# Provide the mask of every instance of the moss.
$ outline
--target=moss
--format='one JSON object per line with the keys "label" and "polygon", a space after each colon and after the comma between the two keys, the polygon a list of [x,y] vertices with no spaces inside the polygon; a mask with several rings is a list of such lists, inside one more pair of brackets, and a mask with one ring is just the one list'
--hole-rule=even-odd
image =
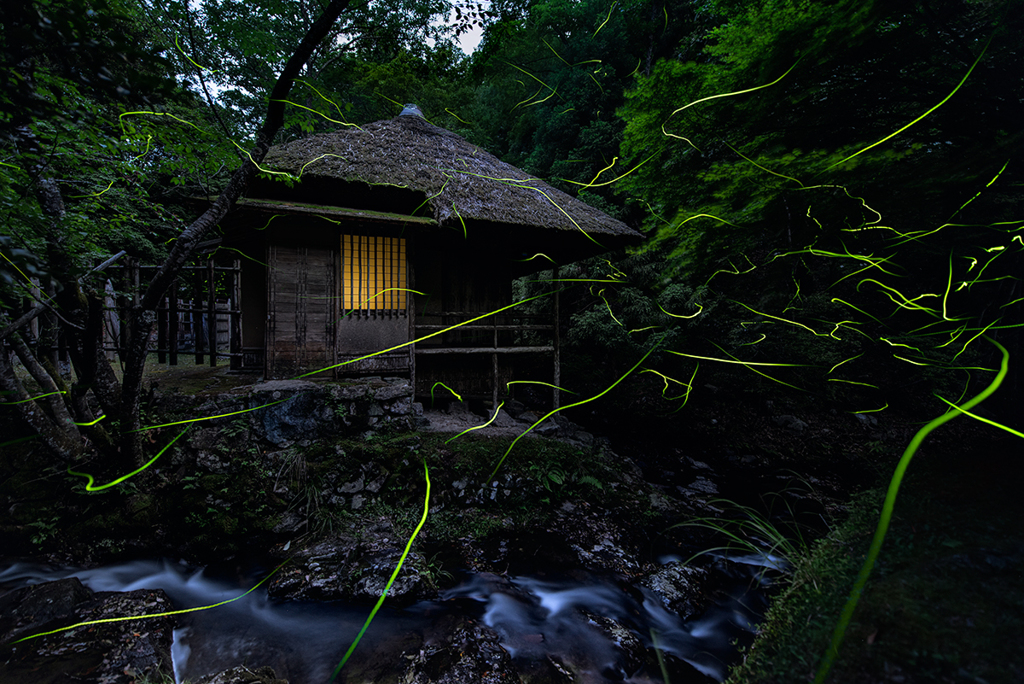
{"label": "moss", "polygon": [[[1024,679],[1024,651],[1008,646],[1024,629],[1024,589],[1018,580],[1024,569],[1024,533],[1019,524],[1024,508],[1019,492],[1021,482],[1008,458],[990,457],[984,466],[965,467],[960,459],[926,459],[904,483],[881,555],[851,621],[828,681],[835,683],[890,680],[894,676],[916,681],[982,681],[1008,684]],[[848,519],[814,547],[813,552],[799,563],[793,584],[775,601],[749,655],[728,681],[732,684],[812,680],[873,535],[884,489],[867,491],[852,502]]]}

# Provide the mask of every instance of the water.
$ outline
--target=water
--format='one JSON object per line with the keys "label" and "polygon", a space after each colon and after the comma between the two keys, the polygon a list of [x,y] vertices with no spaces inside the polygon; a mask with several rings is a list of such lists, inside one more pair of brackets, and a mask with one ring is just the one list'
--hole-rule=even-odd
{"label": "water", "polygon": [[[686,622],[664,608],[658,596],[647,590],[600,578],[582,581],[466,574],[462,582],[433,601],[425,601],[406,608],[380,610],[347,668],[378,667],[366,662],[396,663],[404,653],[417,653],[441,615],[461,614],[483,621],[500,635],[501,643],[520,668],[551,658],[573,669],[587,682],[660,681],[660,672],[642,671],[635,653],[654,646],[713,680],[724,680],[728,664],[735,660],[735,642],[750,643],[765,600],[747,588],[758,585],[757,573],[741,563],[729,565],[732,581],[714,606],[698,619]],[[178,616],[172,651],[176,681],[180,682],[241,664],[252,666],[269,665],[294,684],[325,682],[368,616],[370,606],[270,600],[261,587],[245,597],[222,606]],[[169,561],[137,561],[87,570],[14,563],[0,571],[0,590],[73,576],[94,591],[130,591],[143,588],[165,590],[176,609],[212,605],[238,596],[262,577],[213,577],[200,569]]]}

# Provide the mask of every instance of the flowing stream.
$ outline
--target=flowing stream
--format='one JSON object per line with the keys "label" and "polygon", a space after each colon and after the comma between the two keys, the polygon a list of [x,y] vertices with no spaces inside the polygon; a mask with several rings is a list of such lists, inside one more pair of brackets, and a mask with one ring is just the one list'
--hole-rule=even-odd
{"label": "flowing stream", "polygon": [[[466,573],[455,587],[443,592],[437,600],[424,601],[402,609],[381,609],[346,669],[360,666],[360,659],[374,658],[395,664],[405,652],[431,642],[431,629],[443,616],[464,615],[484,622],[500,634],[501,644],[519,665],[551,657],[574,668],[587,682],[661,681],[660,672],[638,673],[624,641],[660,649],[663,653],[686,662],[711,680],[722,681],[736,656],[736,644],[748,644],[766,603],[761,591],[760,566],[767,564],[754,556],[723,563],[732,579],[716,603],[700,618],[686,622],[666,610],[655,593],[606,579],[575,581],[524,576],[514,577]],[[179,615],[172,651],[177,683],[241,664],[252,666],[269,665],[294,684],[326,682],[367,617],[370,606],[270,600],[261,587],[242,599],[211,609]],[[62,569],[26,563],[0,564],[0,593],[24,585],[75,576],[93,591],[128,591],[162,588],[178,609],[210,605],[237,596],[263,576],[265,570],[246,576],[213,576],[203,570],[170,561],[142,560],[92,569]],[[618,638],[608,628],[609,623],[621,627]]]}

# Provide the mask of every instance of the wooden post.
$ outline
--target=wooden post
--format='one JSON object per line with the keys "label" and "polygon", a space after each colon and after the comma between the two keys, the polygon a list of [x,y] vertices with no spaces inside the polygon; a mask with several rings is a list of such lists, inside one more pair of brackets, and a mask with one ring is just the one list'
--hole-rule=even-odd
{"label": "wooden post", "polygon": [[[416,329],[415,322],[416,318],[415,305],[415,294],[410,291],[407,295],[408,339],[411,341],[416,339]],[[408,347],[409,354],[410,384],[412,391],[411,401],[416,402],[416,367],[415,344],[410,344]],[[414,289],[413,255],[409,253],[407,261],[407,288]],[[410,251],[415,248],[415,244],[412,240],[408,243]]]}
{"label": "wooden post", "polygon": [[228,316],[230,333],[230,341],[229,350],[231,354],[230,361],[230,370],[240,370],[242,366],[241,319],[242,314],[241,309],[241,280],[242,276],[240,259],[234,259],[231,281],[232,285],[232,292],[229,307],[229,312]]}
{"label": "wooden post", "polygon": [[216,294],[216,277],[214,260],[212,258],[208,260],[207,269],[208,286],[207,317],[207,331],[209,339],[209,353],[210,359],[209,363],[210,367],[216,367],[217,363],[217,331]]}
{"label": "wooden post", "polygon": [[168,311],[169,364],[173,367],[177,365],[179,325],[178,300],[178,282],[176,278],[171,283],[169,290]]}
{"label": "wooden post", "polygon": [[499,388],[499,370],[498,353],[492,353],[492,380],[493,384],[492,393],[492,416],[494,416],[498,406]]}
{"label": "wooden post", "polygon": [[167,336],[168,326],[168,300],[165,296],[158,305],[157,314],[158,339],[157,341],[158,363],[162,364],[166,363],[166,354],[168,338]]}
{"label": "wooden post", "polygon": [[[554,326],[553,333],[553,383],[556,387],[553,390],[553,409],[560,408],[560,393],[557,388],[560,384],[560,309],[559,288],[558,283],[554,282],[555,289],[553,305],[553,322]],[[559,273],[557,265],[552,268],[552,280],[557,282]]]}
{"label": "wooden post", "polygon": [[205,344],[202,321],[202,295],[201,276],[199,271],[193,270],[193,301],[191,309],[191,313],[193,325],[193,338],[195,350],[195,362],[197,366],[204,363],[204,356],[203,352]]}

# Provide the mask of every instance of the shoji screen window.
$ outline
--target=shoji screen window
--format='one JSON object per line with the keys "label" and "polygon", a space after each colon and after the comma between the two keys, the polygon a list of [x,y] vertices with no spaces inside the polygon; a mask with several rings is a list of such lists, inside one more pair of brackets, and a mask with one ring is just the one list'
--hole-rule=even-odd
{"label": "shoji screen window", "polygon": [[341,235],[342,297],[344,314],[385,315],[405,314],[407,302],[407,273],[405,240],[400,238],[369,236]]}

